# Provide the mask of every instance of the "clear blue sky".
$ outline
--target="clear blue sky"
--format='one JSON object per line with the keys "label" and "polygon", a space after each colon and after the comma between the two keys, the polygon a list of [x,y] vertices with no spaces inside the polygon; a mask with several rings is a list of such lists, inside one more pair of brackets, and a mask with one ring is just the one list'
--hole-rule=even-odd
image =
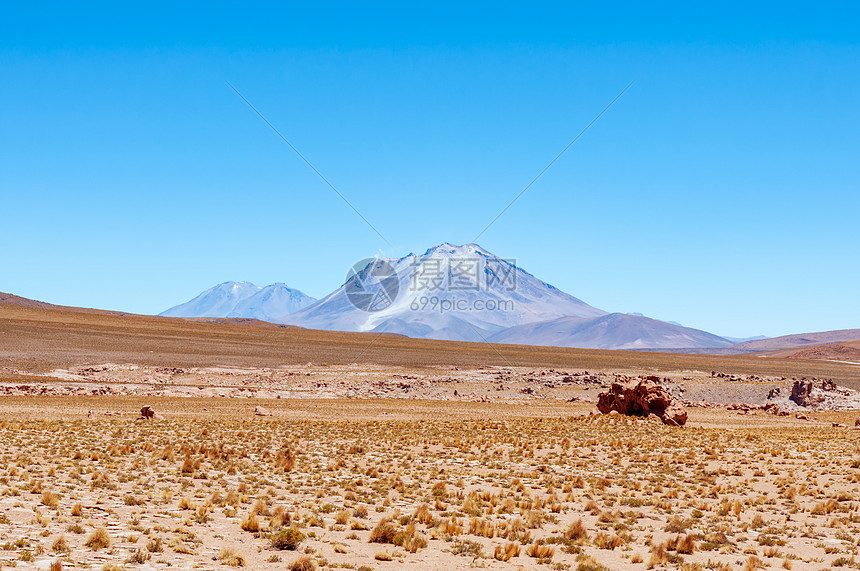
{"label": "clear blue sky", "polygon": [[[481,237],[479,244],[575,296],[607,311],[633,311],[726,335],[745,336],[860,327],[860,38],[858,9],[847,3],[483,3],[280,3],[271,5],[146,3],[76,5],[6,2],[0,8],[0,186],[2,261],[0,291],[60,303],[154,314],[222,281],[284,282],[319,298],[339,286],[352,262],[377,253],[396,257],[443,242],[468,243],[630,80],[636,83],[548,172]],[[385,245],[224,83],[233,83],[391,242]]]}

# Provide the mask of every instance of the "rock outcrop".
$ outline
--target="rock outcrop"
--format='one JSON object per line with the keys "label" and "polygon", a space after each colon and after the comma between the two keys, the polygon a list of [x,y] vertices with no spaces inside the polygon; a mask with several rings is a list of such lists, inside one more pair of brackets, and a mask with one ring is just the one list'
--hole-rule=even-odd
{"label": "rock outcrop", "polygon": [[601,413],[606,414],[612,411],[627,415],[643,416],[656,415],[666,424],[672,426],[683,426],[687,420],[687,412],[680,404],[676,402],[670,393],[653,378],[635,379],[626,379],[618,378],[607,391],[599,394],[597,408]]}
{"label": "rock outcrop", "polygon": [[731,411],[736,411],[740,414],[751,414],[752,412],[760,410],[775,416],[790,416],[790,411],[782,409],[776,403],[768,402],[767,404],[761,405],[752,405],[745,403],[733,403],[726,406],[726,410]]}
{"label": "rock outcrop", "polygon": [[831,394],[840,392],[832,380],[828,379],[819,380],[817,379],[803,379],[794,382],[789,399],[800,406],[811,408],[818,408],[826,401]]}

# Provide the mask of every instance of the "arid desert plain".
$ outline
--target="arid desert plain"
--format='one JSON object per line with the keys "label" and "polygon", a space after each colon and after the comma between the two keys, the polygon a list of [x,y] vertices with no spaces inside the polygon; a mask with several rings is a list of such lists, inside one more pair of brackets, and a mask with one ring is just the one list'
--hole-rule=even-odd
{"label": "arid desert plain", "polygon": [[[319,332],[238,320],[196,320],[149,317],[57,307],[8,296],[0,304],[0,565],[4,569],[461,569],[827,569],[860,567],[860,431],[854,428],[859,412],[860,366],[852,362],[745,355],[720,356],[600,351],[416,340],[397,336]],[[619,381],[653,378],[689,416],[684,426],[671,426],[654,417],[597,412],[598,395]],[[794,387],[805,379],[821,398],[799,404]],[[145,406],[155,418],[140,418]]]}

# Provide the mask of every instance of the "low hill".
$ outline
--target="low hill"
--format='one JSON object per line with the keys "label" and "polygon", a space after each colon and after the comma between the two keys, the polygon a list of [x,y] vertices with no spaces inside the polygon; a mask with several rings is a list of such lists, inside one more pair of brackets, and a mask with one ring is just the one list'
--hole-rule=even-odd
{"label": "low hill", "polygon": [[574,318],[566,317],[549,321],[527,324],[509,328],[488,339],[493,342],[603,349],[637,350],[641,349],[670,350],[676,348],[702,348],[725,347],[731,345],[730,341],[707,332],[634,314],[613,313],[592,319]]}
{"label": "low hill", "polygon": [[774,351],[821,345],[860,340],[860,329],[847,329],[841,330],[796,334],[744,342],[732,346],[731,349],[736,352],[749,353],[755,352]]}
{"label": "low hill", "polygon": [[855,340],[842,343],[838,343],[815,345],[802,348],[791,348],[764,352],[759,354],[762,356],[791,359],[811,359],[839,361],[860,363],[860,340]]}

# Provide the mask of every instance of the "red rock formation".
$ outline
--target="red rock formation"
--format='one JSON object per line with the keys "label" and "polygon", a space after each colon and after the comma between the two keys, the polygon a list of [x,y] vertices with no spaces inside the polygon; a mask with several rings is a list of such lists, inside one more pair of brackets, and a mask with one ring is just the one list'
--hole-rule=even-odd
{"label": "red rock formation", "polygon": [[673,426],[683,426],[687,420],[687,412],[681,405],[677,403],[668,391],[652,379],[633,380],[620,380],[613,383],[608,391],[599,394],[597,407],[599,411],[606,414],[613,410],[626,415],[647,416],[653,414],[659,417],[665,424]]}

